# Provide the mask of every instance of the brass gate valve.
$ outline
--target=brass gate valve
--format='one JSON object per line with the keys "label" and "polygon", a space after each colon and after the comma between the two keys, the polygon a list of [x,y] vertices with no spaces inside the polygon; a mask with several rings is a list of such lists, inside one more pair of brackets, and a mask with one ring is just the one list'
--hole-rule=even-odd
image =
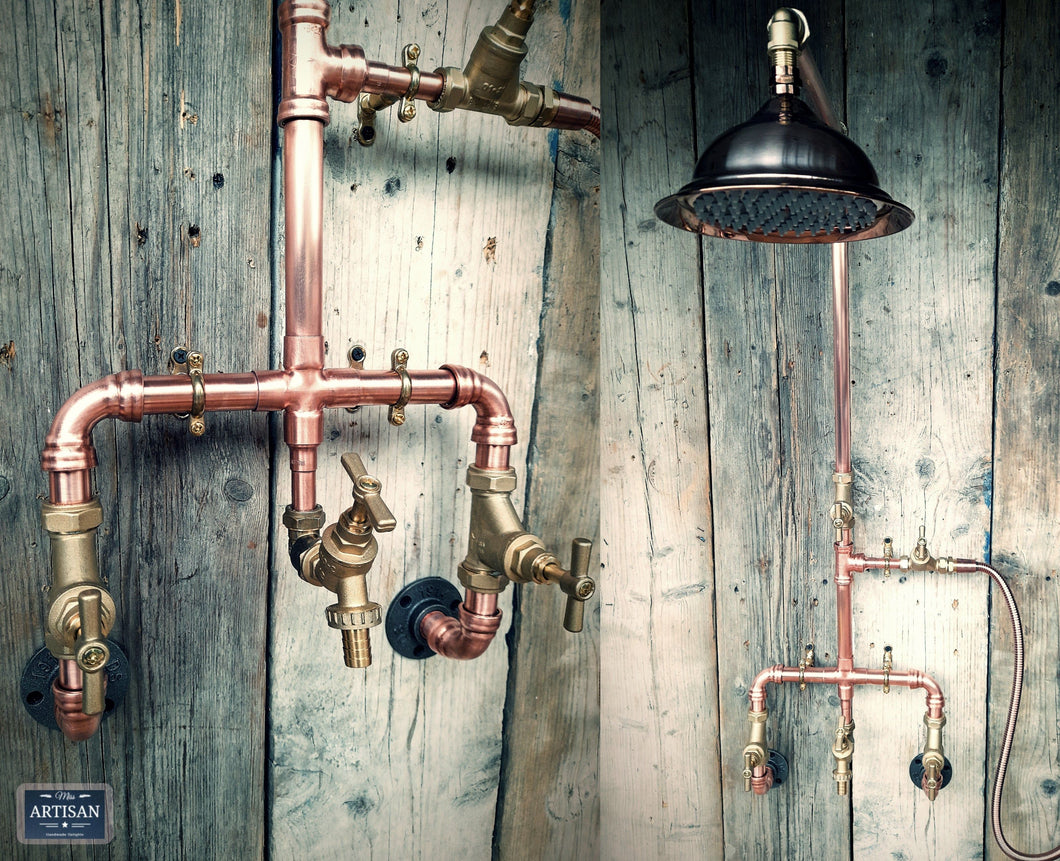
{"label": "brass gate valve", "polygon": [[352,452],[342,455],[342,464],[353,482],[354,504],[340,515],[338,521],[325,529],[319,542],[303,554],[300,565],[302,576],[310,582],[336,592],[339,601],[327,607],[325,613],[329,626],[342,632],[344,660],[347,667],[364,668],[372,664],[369,629],[380,624],[382,619],[380,605],[368,599],[366,576],[376,558],[378,545],[373,533],[394,531],[396,520],[380,495],[382,485],[378,478],[368,473],[360,457]]}

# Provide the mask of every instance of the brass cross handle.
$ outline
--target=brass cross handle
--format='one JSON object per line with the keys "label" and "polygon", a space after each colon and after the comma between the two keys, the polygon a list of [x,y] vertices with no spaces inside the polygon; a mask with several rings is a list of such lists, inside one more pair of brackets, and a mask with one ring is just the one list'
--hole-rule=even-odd
{"label": "brass cross handle", "polygon": [[77,600],[80,629],[74,644],[77,663],[83,673],[83,713],[89,715],[100,714],[104,711],[105,699],[106,675],[103,670],[110,658],[110,652],[103,634],[102,617],[102,595],[99,589],[85,589],[79,593]]}
{"label": "brass cross handle", "polygon": [[392,532],[396,526],[396,519],[381,497],[382,484],[378,478],[368,473],[359,455],[350,452],[342,455],[341,461],[345,470],[353,482],[353,495],[356,501],[362,505],[374,530],[378,532]]}
{"label": "brass cross handle", "polygon": [[585,602],[595,593],[596,583],[589,575],[589,563],[593,545],[589,539],[577,538],[572,541],[570,570],[566,572],[555,581],[567,596],[563,625],[566,630],[573,633],[581,632],[583,628]]}

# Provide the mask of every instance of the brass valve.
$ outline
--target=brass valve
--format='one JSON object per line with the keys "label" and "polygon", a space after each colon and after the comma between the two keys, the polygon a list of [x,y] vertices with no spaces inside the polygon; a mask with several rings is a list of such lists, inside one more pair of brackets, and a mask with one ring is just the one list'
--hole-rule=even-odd
{"label": "brass valve", "polygon": [[[382,485],[378,478],[368,473],[359,455],[348,453],[342,456],[342,464],[353,482],[354,504],[340,515],[337,522],[327,527],[318,539],[310,529],[291,548],[300,574],[307,582],[324,587],[336,593],[338,601],[327,607],[325,613],[329,626],[341,631],[345,665],[363,669],[371,664],[370,628],[380,624],[382,617],[380,606],[368,598],[366,576],[376,558],[378,545],[373,532],[390,532],[396,527],[396,520],[381,496]],[[287,512],[284,523],[297,524],[300,513],[304,519],[312,521],[313,512],[299,513]]]}
{"label": "brass valve", "polygon": [[749,741],[743,752],[744,767],[743,772],[745,791],[749,793],[752,789],[752,779],[755,768],[766,764],[768,757],[766,741],[766,722],[768,718],[768,710],[763,709],[762,711],[749,710],[748,717],[750,728]]}
{"label": "brass valve", "polygon": [[832,753],[837,765],[833,771],[833,777],[836,783],[837,794],[841,796],[849,795],[849,786],[852,775],[851,765],[854,748],[853,734],[854,726],[853,722],[847,723],[841,722],[835,732],[835,741],[833,745]]}
{"label": "brass valve", "polygon": [[943,777],[943,772],[946,765],[942,742],[942,730],[946,722],[945,715],[935,718],[925,713],[924,722],[927,728],[927,735],[924,752],[921,761],[924,771],[922,781],[922,787],[929,800],[934,800],[945,784]]}

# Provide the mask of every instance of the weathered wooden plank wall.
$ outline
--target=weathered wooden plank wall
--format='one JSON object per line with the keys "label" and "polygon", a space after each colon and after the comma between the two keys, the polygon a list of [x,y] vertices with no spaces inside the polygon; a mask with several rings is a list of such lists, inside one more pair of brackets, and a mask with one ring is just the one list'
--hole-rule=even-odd
{"label": "weathered wooden plank wall", "polygon": [[[184,3],[160,6],[3,4],[11,25],[0,38],[0,181],[9,211],[0,284],[4,401],[9,404],[0,446],[0,502],[11,520],[1,539],[4,558],[26,560],[0,582],[2,665],[12,696],[0,700],[0,724],[10,735],[0,762],[0,791],[7,799],[26,780],[108,780],[117,790],[117,840],[92,857],[193,857],[208,834],[210,855],[237,857],[369,856],[512,857],[516,842],[547,858],[580,847],[596,853],[596,614],[579,639],[562,631],[559,590],[529,589],[517,627],[520,650],[544,649],[532,662],[514,665],[501,638],[479,662],[395,660],[379,629],[375,637],[376,664],[364,674],[343,668],[338,638],[323,622],[324,595],[290,573],[278,519],[290,493],[278,427],[263,416],[211,416],[206,439],[192,441],[171,418],[97,430],[99,490],[107,514],[100,540],[134,674],[130,696],[93,743],[75,748],[29,721],[13,693],[22,665],[40,641],[46,557],[36,513],[44,484],[37,453],[53,411],[78,385],[127,366],[162,373],[171,347],[189,344],[204,351],[212,371],[276,366],[282,307],[282,244],[270,177],[275,169],[271,51],[274,13],[267,5]],[[327,336],[333,365],[355,340],[368,346],[370,367],[386,366],[392,347],[409,346],[415,368],[454,362],[481,369],[505,387],[521,430],[517,457],[531,522],[565,557],[572,536],[596,537],[596,152],[583,135],[510,129],[497,119],[426,111],[409,127],[382,116],[378,144],[366,151],[353,142],[354,111],[338,105],[326,134]],[[403,583],[434,573],[452,578],[466,545],[470,416],[415,408],[399,433],[377,409],[331,416],[322,457],[322,500],[332,520],[350,499],[338,454],[357,449],[381,478],[400,525],[382,544],[371,590],[384,605]],[[500,5],[344,3],[334,9],[332,40],[364,44],[369,56],[395,62],[406,42],[421,41],[424,65],[463,62],[480,29],[498,17]],[[543,4],[532,34],[527,78],[590,93],[597,88],[593,3]],[[13,803],[0,804],[0,844],[17,856]],[[527,809],[548,824],[526,834]],[[501,745],[506,702],[513,742]]]}
{"label": "weathered wooden plank wall", "polygon": [[[796,662],[804,642],[815,642],[819,659],[834,660],[834,604],[827,522],[833,450],[828,262],[823,249],[757,247],[704,239],[696,262],[696,239],[653,225],[650,204],[687,181],[699,149],[764,102],[767,71],[762,33],[775,4],[623,4],[603,24],[605,116],[602,327],[605,339],[603,509],[608,597],[604,600],[601,798],[612,857],[689,857],[689,840],[704,858],[961,858],[993,853],[985,803],[1009,690],[1008,635],[999,628],[990,637],[1001,650],[987,682],[988,591],[984,583],[958,578],[860,576],[855,587],[855,647],[860,664],[879,666],[884,645],[894,646],[896,666],[922,668],[939,679],[948,697],[946,747],[957,777],[933,806],[908,783],[907,764],[923,742],[922,695],[858,691],[853,802],[835,799],[829,750],[838,704],[832,691],[771,691],[770,742],[792,758],[791,783],[761,800],[745,797],[738,775],[746,731],[746,688],[755,672],[774,661]],[[1036,642],[1030,650],[1030,693],[1013,767],[1030,766],[1011,788],[1013,839],[1035,851],[1056,838],[1055,594],[1057,415],[1060,408],[1049,302],[1055,293],[1055,73],[1040,48],[1057,29],[1057,12],[1050,4],[946,3],[887,6],[838,1],[804,4],[825,83],[890,191],[918,211],[918,222],[901,236],[851,246],[856,494],[859,544],[873,550],[887,534],[907,553],[922,522],[935,552],[978,557],[991,552],[1015,583]],[[694,625],[639,627],[682,599],[656,573],[662,566],[674,581],[699,571],[704,605]],[[686,742],[684,763],[660,744],[678,707],[683,724],[720,722],[720,763],[705,732]],[[710,417],[689,447],[674,455],[691,416]],[[697,478],[707,484],[709,508],[684,508]],[[675,801],[695,813],[693,829],[681,831],[671,809]],[[678,397],[662,397],[669,374],[681,380]],[[708,543],[696,554],[686,548],[692,535]],[[992,722],[987,758],[987,694]],[[632,619],[641,633],[630,649]]]}
{"label": "weathered wooden plank wall", "polygon": [[[94,437],[102,460],[96,483],[106,512],[101,537],[101,565],[120,609],[114,638],[126,645],[136,682],[125,702],[95,740],[77,748],[29,721],[15,694],[22,665],[42,641],[46,550],[36,513],[45,483],[36,453],[53,412],[77,386],[126,367],[162,373],[171,348],[191,343],[205,353],[210,369],[234,370],[267,364],[268,333],[257,320],[268,316],[270,69],[256,60],[269,54],[271,20],[268,8],[192,5],[141,10],[123,3],[5,4],[2,56],[4,225],[5,257],[0,318],[9,357],[1,375],[4,394],[3,473],[10,479],[2,553],[10,567],[2,583],[5,692],[0,709],[6,740],[0,762],[0,833],[6,858],[26,852],[14,841],[14,789],[24,781],[108,780],[116,789],[116,841],[99,855],[176,857],[209,823],[211,851],[236,857],[261,852],[264,829],[261,794],[265,740],[264,658],[268,484],[267,428],[260,416],[211,417],[209,437],[195,442],[174,420],[154,419],[139,426],[101,427]],[[232,86],[231,69],[240,69],[239,86]]]}

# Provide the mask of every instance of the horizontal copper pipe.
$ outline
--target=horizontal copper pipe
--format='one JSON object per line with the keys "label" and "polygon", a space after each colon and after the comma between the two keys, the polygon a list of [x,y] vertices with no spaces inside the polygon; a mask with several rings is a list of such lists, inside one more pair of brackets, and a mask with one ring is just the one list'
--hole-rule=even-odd
{"label": "horizontal copper pipe", "polygon": [[436,610],[427,614],[420,623],[420,632],[431,649],[442,656],[458,660],[471,660],[483,654],[493,640],[499,628],[502,614],[497,607],[497,595],[474,592],[468,589],[463,603],[459,608],[459,618],[454,618]]}
{"label": "horizontal copper pipe", "polygon": [[888,672],[884,670],[856,668],[846,672],[836,667],[808,667],[804,668],[776,665],[760,672],[755,678],[749,691],[750,706],[753,711],[765,710],[767,684],[797,683],[847,685],[881,685],[888,684],[916,689],[922,689],[926,692],[927,710],[932,717],[942,717],[945,701],[941,689],[933,678],[917,670]]}
{"label": "horizontal copper pipe", "polygon": [[[368,62],[367,67],[367,76],[363,86],[363,92],[400,97],[405,95],[411,85],[412,77],[410,70],[402,66],[393,66],[377,62]],[[430,102],[436,101],[443,92],[445,81],[444,76],[437,72],[429,72],[421,69],[419,83],[414,98]]]}
{"label": "horizontal copper pipe", "polygon": [[[144,415],[189,412],[194,394],[190,378],[184,375],[144,376],[138,371],[128,371],[105,377],[76,391],[57,412],[46,438],[41,467],[49,473],[50,500],[55,504],[74,504],[91,499],[89,472],[98,463],[91,441],[91,430],[106,417],[137,423]],[[310,415],[325,408],[393,404],[401,396],[402,380],[397,372],[348,369],[268,371],[234,374],[204,374],[205,411],[285,411]],[[478,444],[476,463],[487,468],[507,468],[508,448],[517,441],[515,423],[503,392],[493,381],[467,368],[448,364],[439,370],[408,371],[411,393],[409,404],[436,404],[448,409],[473,405],[477,415],[471,439]]]}

